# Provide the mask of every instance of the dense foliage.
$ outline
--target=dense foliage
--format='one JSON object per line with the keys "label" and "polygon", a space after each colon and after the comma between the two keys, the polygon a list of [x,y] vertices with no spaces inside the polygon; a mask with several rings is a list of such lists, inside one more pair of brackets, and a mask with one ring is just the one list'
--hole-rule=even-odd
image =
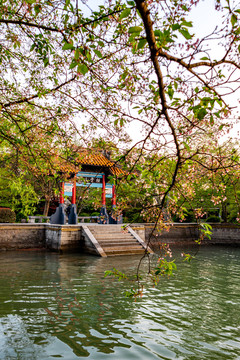
{"label": "dense foliage", "polygon": [[[107,1],[91,10],[91,3],[65,0],[43,1],[31,0],[19,1],[0,0],[0,50],[1,72],[0,119],[1,123],[0,136],[1,166],[8,171],[8,180],[10,184],[18,178],[11,175],[19,171],[31,183],[38,196],[45,198],[48,205],[56,190],[60,164],[65,160],[71,167],[74,157],[74,142],[89,147],[94,137],[100,137],[118,143],[119,153],[116,161],[123,164],[131,173],[137,173],[136,180],[140,186],[131,185],[132,174],[121,187],[130,198],[122,197],[121,206],[126,207],[138,188],[141,198],[136,207],[147,220],[161,221],[165,217],[163,209],[167,205],[171,213],[178,212],[177,217],[183,219],[187,201],[192,202],[194,192],[202,187],[201,180],[206,179],[207,185],[214,187],[210,198],[218,202],[219,192],[232,190],[226,195],[237,200],[238,157],[234,153],[235,144],[229,149],[222,148],[220,138],[226,134],[237,119],[237,114],[233,105],[236,93],[239,87],[239,52],[240,48],[239,5],[235,0],[217,0],[209,5],[215,12],[217,26],[203,35],[198,31],[191,17],[192,11],[200,5],[200,0],[118,1]],[[135,127],[136,140],[130,144],[129,127]],[[231,172],[236,176],[233,184],[231,178]]]}
{"label": "dense foliage", "polygon": [[16,219],[16,215],[15,214],[10,208],[6,208],[0,207],[0,223],[14,223]]}

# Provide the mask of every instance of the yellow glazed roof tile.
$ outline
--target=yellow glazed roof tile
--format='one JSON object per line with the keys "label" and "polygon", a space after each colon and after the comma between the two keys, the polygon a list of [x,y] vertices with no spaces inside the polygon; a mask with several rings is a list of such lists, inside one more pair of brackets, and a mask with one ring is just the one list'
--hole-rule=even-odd
{"label": "yellow glazed roof tile", "polygon": [[107,157],[100,153],[90,153],[86,151],[87,152],[80,152],[79,155],[78,161],[79,165],[87,165],[107,167],[113,175],[117,175],[117,176],[125,174],[125,171],[116,166],[114,162],[108,159]]}

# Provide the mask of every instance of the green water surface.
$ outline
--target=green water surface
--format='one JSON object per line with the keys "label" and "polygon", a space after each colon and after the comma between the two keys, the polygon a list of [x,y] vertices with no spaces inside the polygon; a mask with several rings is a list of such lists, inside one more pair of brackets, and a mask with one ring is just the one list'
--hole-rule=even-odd
{"label": "green water surface", "polygon": [[139,261],[139,257],[133,256],[110,258],[104,258],[75,254],[61,255],[43,252],[14,252],[0,253],[0,360],[39,360],[62,359],[67,360],[86,359],[144,359],[206,359],[211,360],[227,359],[240,359],[240,248],[208,247],[201,249],[196,259],[190,264],[181,262],[179,251],[175,253],[178,271],[173,279],[163,279],[155,289],[148,284],[143,298],[136,301],[124,297],[123,293],[130,285],[126,283],[117,282],[110,278],[104,278],[104,270],[116,267],[120,270],[133,273]]}

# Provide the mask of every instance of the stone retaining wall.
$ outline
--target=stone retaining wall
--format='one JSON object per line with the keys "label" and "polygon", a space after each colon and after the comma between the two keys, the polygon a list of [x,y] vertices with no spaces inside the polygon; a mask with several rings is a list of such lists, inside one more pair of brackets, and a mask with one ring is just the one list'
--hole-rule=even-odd
{"label": "stone retaining wall", "polygon": [[[0,224],[0,250],[11,250],[24,249],[45,248],[56,251],[62,251],[68,250],[80,251],[87,250],[85,244],[86,239],[82,235],[82,225],[54,225],[46,223],[44,224],[17,224]],[[182,245],[194,244],[194,240],[198,239],[198,230],[195,224],[178,224],[176,223],[170,226],[169,231],[164,231],[157,236],[151,238],[151,244],[153,248],[159,244],[164,243]],[[213,224],[213,232],[211,240],[205,240],[204,244],[225,245],[231,245],[240,246],[240,226],[229,224]],[[131,224],[132,228],[136,231],[141,238],[147,242],[149,240],[154,224]],[[143,227],[145,227],[145,232]]]}
{"label": "stone retaining wall", "polygon": [[[199,232],[198,228],[196,224],[188,223],[175,223],[170,226],[168,231],[163,231],[157,236],[152,236],[152,231],[154,227],[154,224],[145,224],[145,241],[150,240],[151,244],[153,247],[157,246],[162,243],[180,245],[188,245],[195,244],[195,240],[199,239]],[[232,224],[211,224],[212,230],[211,240],[207,239],[208,238],[204,239],[203,244],[214,245],[234,245],[240,246],[240,226]]]}
{"label": "stone retaining wall", "polygon": [[220,245],[235,245],[240,246],[240,226],[229,224],[223,224],[217,225],[219,224],[215,224],[211,226],[213,227],[212,231],[212,235],[211,240],[205,240],[205,243],[209,244]]}
{"label": "stone retaining wall", "polygon": [[77,225],[60,225],[46,224],[46,233],[45,237],[46,241],[46,248],[50,250],[57,251],[80,251],[81,247],[82,247],[81,238],[81,226]]}
{"label": "stone retaining wall", "polygon": [[14,223],[12,224],[0,224],[0,250],[15,250],[20,249],[41,248],[45,248],[45,224],[20,224]]}
{"label": "stone retaining wall", "polygon": [[168,230],[164,230],[160,233],[158,235],[155,231],[154,233],[155,235],[151,234],[154,227],[154,224],[145,224],[145,235],[146,241],[150,241],[151,246],[156,246],[161,243],[174,244],[187,244],[194,243],[194,240],[198,238],[198,232],[197,228],[195,224],[176,224],[176,223],[172,225],[171,224]]}

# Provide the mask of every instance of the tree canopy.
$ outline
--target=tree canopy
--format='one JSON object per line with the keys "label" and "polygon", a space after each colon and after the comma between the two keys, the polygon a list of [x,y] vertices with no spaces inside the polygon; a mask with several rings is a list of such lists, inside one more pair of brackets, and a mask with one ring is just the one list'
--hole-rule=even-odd
{"label": "tree canopy", "polygon": [[[2,162],[14,153],[31,168],[48,171],[53,165],[53,159],[60,154],[66,159],[71,158],[71,145],[75,140],[88,147],[93,137],[103,136],[105,140],[117,142],[119,147],[124,149],[118,159],[127,163],[132,171],[137,165],[140,172],[146,155],[152,158],[149,168],[152,175],[162,160],[167,158],[167,176],[161,180],[155,176],[161,189],[156,192],[162,195],[157,205],[161,212],[168,196],[177,182],[184,181],[189,163],[195,163],[214,172],[218,168],[238,167],[238,157],[226,158],[227,162],[219,162],[212,151],[219,146],[219,139],[224,136],[237,118],[237,113],[228,101],[231,95],[237,98],[239,87],[239,54],[240,50],[239,3],[234,0],[217,0],[211,4],[222,23],[202,38],[191,19],[191,11],[200,4],[200,0],[161,0],[107,1],[91,11],[91,4],[86,1],[57,0],[53,1],[43,0],[11,1],[0,0],[0,31],[1,93],[0,97],[1,115],[0,142]],[[131,142],[128,133],[129,126],[136,126],[136,133],[142,132],[135,142]],[[211,164],[205,160],[214,159]]]}

